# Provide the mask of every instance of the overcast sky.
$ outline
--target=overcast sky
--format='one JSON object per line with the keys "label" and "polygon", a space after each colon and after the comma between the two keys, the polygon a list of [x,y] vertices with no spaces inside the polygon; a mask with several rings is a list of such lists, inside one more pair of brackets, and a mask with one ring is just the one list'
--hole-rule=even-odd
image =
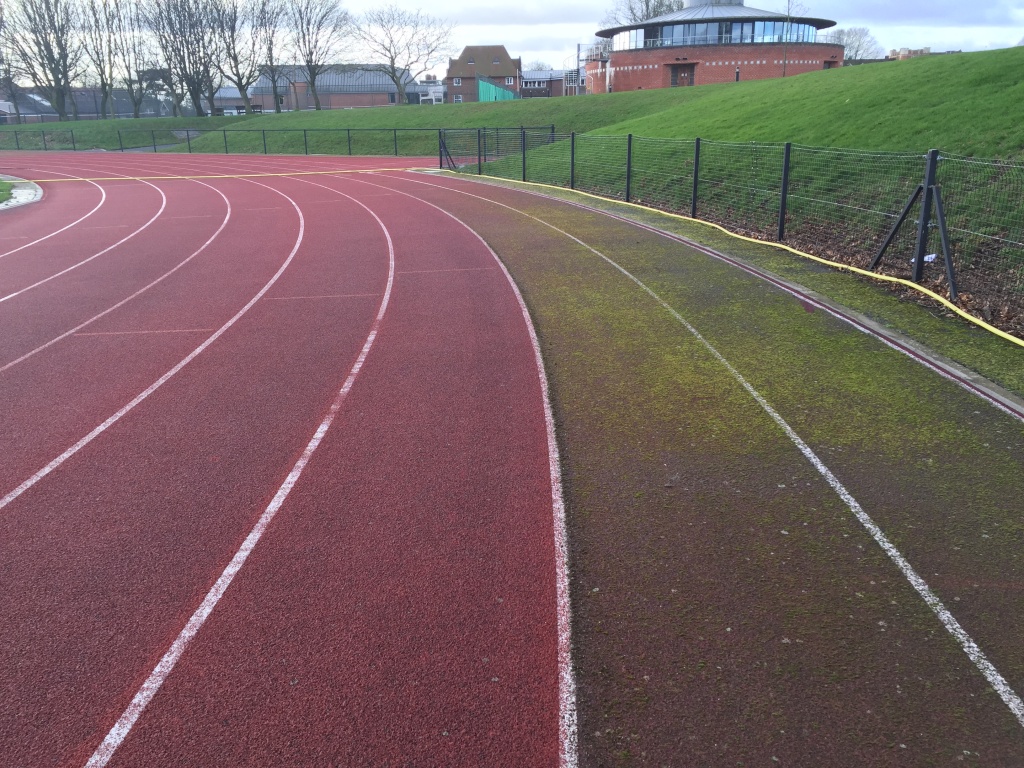
{"label": "overcast sky", "polygon": [[[1024,36],[1024,3],[1019,0],[906,0],[902,2],[886,0],[798,0],[807,10],[801,15],[835,20],[838,27],[867,27],[884,49],[930,47],[934,51],[958,50],[973,51],[1008,47],[1017,44]],[[562,0],[558,2],[535,0],[508,1],[496,6],[481,0],[437,0],[429,5],[410,0],[399,0],[400,6],[413,10],[419,8],[433,15],[446,17],[456,22],[455,42],[458,48],[475,44],[503,44],[513,57],[522,57],[524,66],[539,59],[559,70],[575,58],[576,43],[590,43],[614,0]],[[342,0],[344,7],[356,14],[388,0]],[[783,11],[784,0],[747,0],[746,6],[772,11]]]}

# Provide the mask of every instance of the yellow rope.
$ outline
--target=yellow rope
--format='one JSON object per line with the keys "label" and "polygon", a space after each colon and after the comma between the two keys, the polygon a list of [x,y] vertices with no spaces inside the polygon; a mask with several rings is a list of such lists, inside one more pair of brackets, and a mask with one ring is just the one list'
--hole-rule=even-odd
{"label": "yellow rope", "polygon": [[629,203],[578,190],[569,190],[563,187],[533,182],[525,182],[477,173],[476,178],[486,178],[544,188],[570,192],[606,202],[612,202],[668,217],[712,227],[734,238],[786,251],[798,256],[823,264],[852,272],[870,278],[902,285],[928,296],[970,322],[994,334],[1019,346],[1024,347],[1024,340],[1005,332],[966,312],[944,297],[912,281],[876,273],[809,254],[780,243],[775,243],[748,237],[732,232],[718,224],[633,203]]}

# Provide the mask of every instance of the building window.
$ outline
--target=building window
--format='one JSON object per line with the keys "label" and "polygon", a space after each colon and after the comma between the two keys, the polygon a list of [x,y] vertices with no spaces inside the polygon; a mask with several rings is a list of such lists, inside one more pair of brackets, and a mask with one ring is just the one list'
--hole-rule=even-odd
{"label": "building window", "polygon": [[454,98],[454,103],[462,103],[463,99],[462,95],[455,95]]}
{"label": "building window", "polygon": [[506,85],[514,85],[515,80],[514,77],[508,76],[510,77],[506,77]]}
{"label": "building window", "polygon": [[453,85],[456,86],[461,86],[463,80],[459,77],[455,77],[453,80]]}

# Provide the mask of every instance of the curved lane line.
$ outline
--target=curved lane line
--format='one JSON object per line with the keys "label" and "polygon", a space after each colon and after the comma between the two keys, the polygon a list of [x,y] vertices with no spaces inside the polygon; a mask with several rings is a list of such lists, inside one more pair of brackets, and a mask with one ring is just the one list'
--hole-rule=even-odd
{"label": "curved lane line", "polygon": [[226,211],[224,219],[218,229],[194,252],[167,272],[122,300],[69,330],[15,359],[1,366],[0,373],[6,371],[56,343],[72,335],[136,298],[177,271],[211,245],[224,229],[231,217],[232,211],[230,201],[221,191],[204,182],[192,180],[196,183],[210,188],[222,197],[226,205]]}
{"label": "curved lane line", "polygon": [[[106,200],[106,192],[102,186],[89,179],[84,178],[67,174],[60,174],[68,177],[68,180],[86,181],[99,189],[101,193],[100,200],[93,209],[78,219],[51,233],[4,253],[0,254],[0,259],[48,239],[76,225],[89,217],[102,207]],[[37,169],[25,169],[28,170],[39,170]]]}
{"label": "curved lane line", "polygon": [[348,180],[393,191],[437,210],[459,224],[475,237],[491,255],[505,276],[516,298],[531,340],[541,388],[546,431],[553,515],[556,579],[557,643],[559,687],[559,768],[575,768],[578,762],[577,739],[578,728],[576,702],[576,685],[572,667],[571,650],[571,618],[569,594],[569,576],[567,534],[559,452],[558,448],[548,382],[538,337],[526,304],[518,287],[504,263],[482,236],[460,218],[436,205],[403,191],[350,177]]}
{"label": "curved lane line", "polygon": [[899,569],[971,660],[1010,710],[1020,725],[1024,727],[1024,702],[988,659],[980,648],[924,580],[839,480],[809,446],[767,401],[695,327],[642,281],[609,257],[572,235],[545,221],[508,205],[460,190],[413,180],[417,183],[437,187],[483,200],[523,215],[560,233],[602,259],[638,286],[691,333],[751,396],[785,433],[798,449],[833,489],[871,536]]}
{"label": "curved lane line", "polygon": [[377,214],[355,199],[338,191],[368,211],[381,228],[387,241],[389,256],[389,273],[384,295],[368,335],[353,366],[325,416],[274,497],[231,560],[120,717],[85,765],[89,768],[103,768],[126,737],[141,714],[160,688],[218,603],[275,517],[329,429],[347,397],[375,341],[390,300],[395,271],[394,246],[389,232]]}
{"label": "curved lane line", "polygon": [[0,303],[7,301],[68,273],[75,269],[88,263],[110,251],[126,242],[150,226],[165,210],[167,202],[166,196],[160,188],[150,182],[142,180],[142,182],[156,190],[161,195],[161,205],[157,212],[144,224],[120,240],[89,257],[45,278],[5,296],[0,297]]}
{"label": "curved lane line", "polygon": [[251,300],[247,303],[223,325],[188,355],[142,392],[66,450],[14,489],[0,499],[0,511],[6,507],[90,443],[152,394],[221,336],[249,311],[252,307],[277,281],[291,263],[304,237],[305,222],[301,210],[294,200],[278,190],[250,179],[250,183],[267,188],[282,196],[291,203],[299,217],[299,231],[293,248],[279,269]]}

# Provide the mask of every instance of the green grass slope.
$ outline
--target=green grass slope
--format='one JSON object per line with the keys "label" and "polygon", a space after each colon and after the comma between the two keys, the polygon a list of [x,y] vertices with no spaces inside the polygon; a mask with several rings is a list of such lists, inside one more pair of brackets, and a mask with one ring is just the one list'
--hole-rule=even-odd
{"label": "green grass slope", "polygon": [[[234,118],[88,121],[46,126],[52,146],[63,148],[71,142],[58,133],[73,128],[77,147],[118,149],[118,128],[127,147],[151,144],[150,130],[158,131],[157,144],[180,142],[168,129],[289,130],[392,128],[472,128],[490,126],[543,126],[554,124],[559,132],[594,132],[666,138],[701,138],[722,141],[791,142],[808,145],[896,151],[923,151],[936,146],[948,152],[988,158],[1024,158],[1024,46],[996,51],[950,55],[823,71],[787,78],[706,86],[480,104],[419,106],[313,111]],[[296,135],[267,143],[269,152],[303,152],[300,138]],[[262,151],[262,139],[238,137],[237,151]],[[336,142],[321,137],[309,151],[341,151]],[[0,148],[14,148],[14,142],[3,134],[16,126],[0,128]],[[211,137],[205,151],[224,151]],[[38,134],[38,126],[20,126],[19,131]],[[387,152],[384,139],[379,149],[371,143],[365,149]],[[22,148],[36,148],[27,137]]]}

